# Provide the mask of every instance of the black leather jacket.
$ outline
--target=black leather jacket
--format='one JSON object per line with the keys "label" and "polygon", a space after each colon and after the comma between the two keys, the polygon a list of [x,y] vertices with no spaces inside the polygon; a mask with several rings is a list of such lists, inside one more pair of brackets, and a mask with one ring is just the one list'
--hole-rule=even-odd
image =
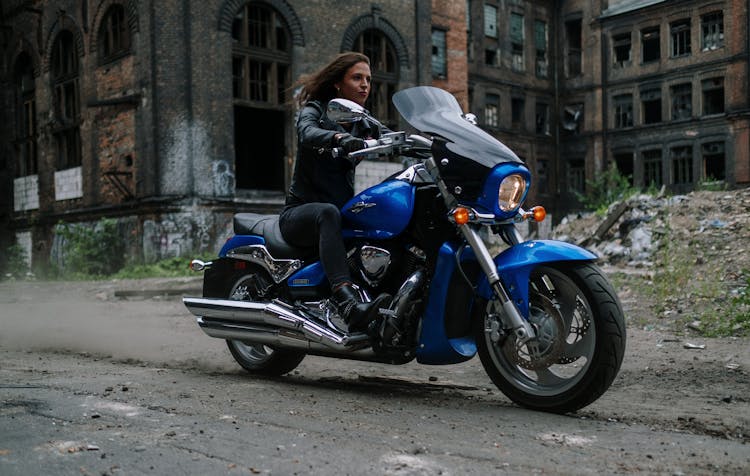
{"label": "black leather jacket", "polygon": [[[318,202],[331,203],[340,208],[354,195],[354,167],[346,157],[333,158],[331,149],[336,146],[334,136],[339,133],[347,132],[342,126],[332,121],[325,115],[325,106],[318,101],[309,101],[303,108],[297,120],[298,148],[294,172],[286,201],[288,207],[305,203]],[[362,139],[379,138],[381,133],[379,126],[365,119],[355,123],[350,133]]]}

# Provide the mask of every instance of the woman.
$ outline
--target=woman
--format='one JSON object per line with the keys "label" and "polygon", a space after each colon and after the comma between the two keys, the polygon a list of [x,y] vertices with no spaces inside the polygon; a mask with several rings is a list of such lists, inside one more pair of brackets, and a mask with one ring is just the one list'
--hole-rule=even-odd
{"label": "woman", "polygon": [[334,98],[344,98],[364,106],[370,92],[371,74],[368,56],[359,53],[349,52],[340,54],[318,72],[299,81],[302,87],[298,102],[302,107],[297,123],[298,149],[294,172],[285,207],[280,216],[280,229],[285,240],[294,246],[316,248],[331,288],[333,300],[350,331],[362,331],[377,315],[378,309],[389,305],[390,297],[384,293],[371,302],[364,303],[353,286],[346,257],[346,249],[342,238],[340,209],[354,194],[354,163],[345,157],[333,157],[331,150],[338,147],[349,153],[366,147],[363,139],[378,138],[381,133],[378,125],[364,119],[346,127],[329,120],[325,113],[328,102]]}

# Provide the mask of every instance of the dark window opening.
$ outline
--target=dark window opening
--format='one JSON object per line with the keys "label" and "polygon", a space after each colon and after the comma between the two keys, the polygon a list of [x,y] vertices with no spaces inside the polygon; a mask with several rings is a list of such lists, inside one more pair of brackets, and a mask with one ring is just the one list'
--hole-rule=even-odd
{"label": "dark window opening", "polygon": [[281,192],[285,187],[287,108],[291,68],[291,36],[283,17],[275,10],[267,5],[248,3],[240,9],[234,19],[232,29],[232,70],[234,105],[235,173],[235,187],[239,189]]}
{"label": "dark window opening", "polygon": [[647,188],[660,187],[663,185],[662,170],[662,155],[661,150],[657,149],[652,150],[647,150],[642,152],[643,164],[643,178],[644,184]]}
{"label": "dark window opening", "polygon": [[38,174],[37,129],[35,83],[33,73],[33,64],[28,54],[24,53],[17,59],[14,72],[16,99],[16,132],[14,141],[16,156],[15,176],[20,177]]}
{"label": "dark window opening", "polygon": [[690,19],[685,19],[674,22],[670,24],[671,46],[671,56],[676,57],[689,55],[691,52],[691,36]]}
{"label": "dark window opening", "polygon": [[617,128],[633,127],[633,112],[632,95],[628,94],[623,95],[614,96],[614,127]]}
{"label": "dark window opening", "polygon": [[642,56],[642,62],[647,63],[661,60],[660,59],[660,34],[659,27],[654,28],[641,30]]}
{"label": "dark window opening", "polygon": [[701,47],[702,51],[708,51],[717,49],[723,47],[724,43],[724,34],[723,11],[717,11],[706,14],[701,17]]}
{"label": "dark window opening", "polygon": [[628,152],[626,153],[619,153],[614,155],[614,159],[616,167],[620,175],[627,178],[631,188],[634,184],[633,175],[634,177],[634,167],[633,152]]}
{"label": "dark window opening", "polygon": [[433,78],[439,78],[443,79],[447,77],[446,41],[446,34],[445,30],[439,29],[432,29],[432,74]]}
{"label": "dark window opening", "polygon": [[692,117],[692,85],[688,83],[676,85],[671,87],[672,105],[672,119],[677,120],[688,119]]}
{"label": "dark window opening", "polygon": [[535,184],[539,194],[545,194],[550,192],[549,180],[549,160],[543,159],[536,159],[536,165]]}
{"label": "dark window opening", "polygon": [[52,53],[52,65],[51,72],[53,88],[53,98],[56,123],[53,132],[56,144],[56,170],[63,170],[81,165],[80,114],[80,100],[78,72],[79,65],[74,36],[72,32],[65,30],[60,33],[54,43]]}
{"label": "dark window opening", "polygon": [[499,66],[499,51],[495,48],[490,48],[485,50],[485,64],[488,66],[492,66],[494,67]]}
{"label": "dark window opening", "polygon": [[725,180],[726,176],[725,151],[725,146],[724,142],[714,142],[703,144],[701,148],[702,154],[703,179],[707,181],[713,181],[717,180],[721,181]]}
{"label": "dark window opening", "polygon": [[538,78],[548,78],[548,57],[547,59],[548,42],[547,23],[536,19],[534,26],[536,58],[536,67],[535,71]]}
{"label": "dark window opening", "polygon": [[685,185],[693,183],[692,151],[692,147],[688,146],[683,146],[681,147],[676,147],[671,149],[673,180],[672,182],[676,185]]}
{"label": "dark window opening", "polygon": [[629,65],[631,61],[631,33],[624,34],[613,36],[613,48],[614,64],[620,67]]}
{"label": "dark window opening", "polygon": [[123,5],[115,4],[109,8],[102,21],[101,28],[99,34],[99,55],[100,63],[102,63],[118,58],[129,53],[131,44],[130,31],[128,25],[126,12]]}
{"label": "dark window opening", "polygon": [[487,94],[485,98],[485,124],[487,127],[491,127],[495,128],[499,126],[499,96],[495,94]]}
{"label": "dark window opening", "polygon": [[569,159],[567,166],[567,177],[568,189],[579,194],[584,194],[586,191],[585,164],[585,159]]}
{"label": "dark window opening", "polygon": [[662,122],[662,112],[661,89],[649,89],[641,92],[641,96],[643,117],[643,124],[650,124]]}
{"label": "dark window opening", "polygon": [[703,103],[703,115],[722,114],[725,110],[725,98],[723,78],[719,77],[702,81]]}
{"label": "dark window opening", "polygon": [[535,126],[536,124],[535,130],[537,134],[550,135],[549,120],[549,105],[546,103],[536,102]]}
{"label": "dark window opening", "polygon": [[575,20],[566,22],[566,69],[568,78],[580,75],[582,72],[582,19]]}
{"label": "dark window opening", "polygon": [[516,97],[511,99],[511,118],[512,126],[514,127],[523,129],[524,127],[525,99]]}

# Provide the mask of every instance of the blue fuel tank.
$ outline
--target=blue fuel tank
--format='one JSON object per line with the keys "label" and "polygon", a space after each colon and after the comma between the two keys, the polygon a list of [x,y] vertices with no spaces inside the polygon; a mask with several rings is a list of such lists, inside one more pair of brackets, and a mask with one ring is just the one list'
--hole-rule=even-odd
{"label": "blue fuel tank", "polygon": [[342,234],[346,238],[389,239],[403,232],[409,223],[413,214],[415,195],[415,190],[412,184],[403,181],[392,179],[376,185],[356,195],[342,207]]}

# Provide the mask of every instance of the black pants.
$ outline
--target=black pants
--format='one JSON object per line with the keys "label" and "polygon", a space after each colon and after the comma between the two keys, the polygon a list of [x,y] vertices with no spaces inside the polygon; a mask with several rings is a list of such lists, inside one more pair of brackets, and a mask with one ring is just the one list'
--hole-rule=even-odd
{"label": "black pants", "polygon": [[341,233],[341,217],[338,208],[333,204],[316,202],[297,205],[285,208],[281,213],[279,224],[281,232],[285,240],[292,245],[300,247],[313,247],[317,249],[325,273],[332,287],[346,281],[351,281],[348,265],[346,259],[346,251]]}

